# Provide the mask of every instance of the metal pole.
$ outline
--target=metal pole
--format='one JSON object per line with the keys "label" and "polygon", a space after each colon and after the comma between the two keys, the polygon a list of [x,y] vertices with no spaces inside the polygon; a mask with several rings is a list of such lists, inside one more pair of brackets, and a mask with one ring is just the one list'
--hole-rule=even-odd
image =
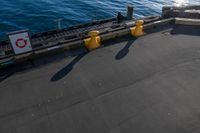
{"label": "metal pole", "polygon": [[132,20],[133,19],[133,15],[134,7],[130,5],[128,6],[127,7],[127,20]]}
{"label": "metal pole", "polygon": [[59,29],[63,28],[61,27],[61,23],[63,19],[57,19],[53,21],[57,22],[58,28]]}

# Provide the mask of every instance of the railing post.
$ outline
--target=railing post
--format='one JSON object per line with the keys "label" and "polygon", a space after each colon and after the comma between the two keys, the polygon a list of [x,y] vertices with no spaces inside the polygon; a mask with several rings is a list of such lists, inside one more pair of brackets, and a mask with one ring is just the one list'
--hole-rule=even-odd
{"label": "railing post", "polygon": [[127,20],[132,20],[133,19],[133,15],[134,7],[130,5],[128,6],[127,7]]}

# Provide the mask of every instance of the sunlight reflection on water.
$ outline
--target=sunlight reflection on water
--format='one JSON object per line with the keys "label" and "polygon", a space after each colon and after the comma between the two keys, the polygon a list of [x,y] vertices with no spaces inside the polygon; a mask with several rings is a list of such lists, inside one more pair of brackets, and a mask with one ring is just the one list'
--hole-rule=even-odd
{"label": "sunlight reflection on water", "polygon": [[183,6],[188,4],[189,2],[189,0],[174,0],[174,5],[177,6]]}
{"label": "sunlight reflection on water", "polygon": [[93,20],[100,19],[110,18],[111,17],[116,16],[117,12],[126,13],[126,6],[130,4],[134,5],[135,9],[134,13],[134,17],[139,18],[144,16],[155,15],[160,15],[162,11],[162,6],[168,6],[172,5],[176,6],[187,5],[193,5],[200,4],[200,0],[127,0],[83,0],[1,0],[0,9],[1,14],[0,17],[0,39],[6,37],[6,33],[17,30],[28,29],[33,33],[49,30],[57,28],[57,24],[55,22],[56,19],[62,19],[62,26],[63,28],[82,23],[85,23]]}

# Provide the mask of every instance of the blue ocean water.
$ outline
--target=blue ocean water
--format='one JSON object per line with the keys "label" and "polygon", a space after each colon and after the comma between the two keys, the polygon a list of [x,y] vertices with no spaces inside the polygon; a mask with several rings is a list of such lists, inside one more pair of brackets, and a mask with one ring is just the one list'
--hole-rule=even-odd
{"label": "blue ocean water", "polygon": [[135,6],[135,12],[134,17],[140,17],[150,15],[159,15],[161,12],[162,6],[167,5],[191,5],[200,4],[200,0],[1,0],[0,7],[0,38],[2,39],[6,37],[6,33],[12,31],[24,29],[29,29],[33,33],[39,32],[47,30],[54,29],[57,27],[55,20],[60,18],[63,19],[62,23],[62,27],[68,27],[77,24],[88,22],[88,21],[100,19],[112,17],[118,12],[126,12],[126,6],[131,4]]}

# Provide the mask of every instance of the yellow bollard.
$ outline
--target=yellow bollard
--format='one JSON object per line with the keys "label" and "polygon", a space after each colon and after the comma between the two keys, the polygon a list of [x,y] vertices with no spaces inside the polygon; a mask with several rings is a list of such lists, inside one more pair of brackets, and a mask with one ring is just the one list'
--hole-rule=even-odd
{"label": "yellow bollard", "polygon": [[90,31],[88,35],[91,37],[84,40],[84,45],[85,45],[87,49],[91,51],[92,50],[100,47],[101,39],[99,35],[99,31],[91,31],[91,33]]}
{"label": "yellow bollard", "polygon": [[143,29],[143,25],[144,21],[142,20],[137,20],[136,22],[136,26],[132,28],[130,28],[131,32],[132,35],[136,37],[138,37],[144,35]]}

